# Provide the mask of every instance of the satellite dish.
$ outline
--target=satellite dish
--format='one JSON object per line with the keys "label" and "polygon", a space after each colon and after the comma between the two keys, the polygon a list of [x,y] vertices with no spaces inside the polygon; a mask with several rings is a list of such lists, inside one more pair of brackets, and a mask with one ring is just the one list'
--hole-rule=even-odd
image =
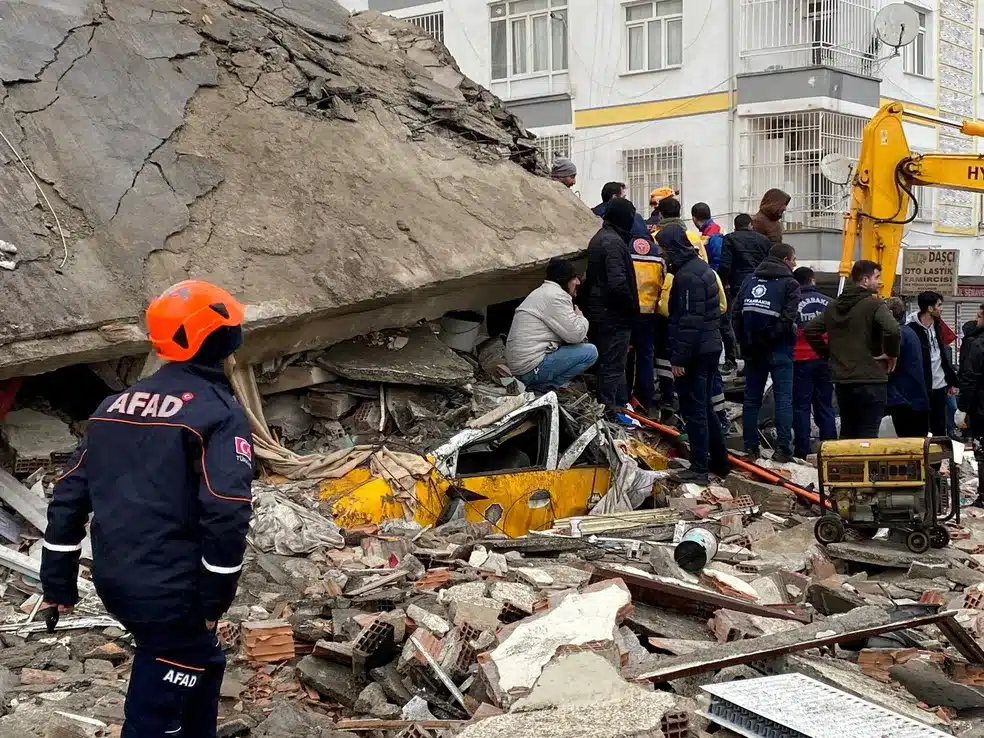
{"label": "satellite dish", "polygon": [[882,8],[877,14],[875,20],[875,33],[880,42],[886,45],[897,49],[913,42],[918,34],[920,24],[916,10],[910,6],[902,3],[893,3]]}
{"label": "satellite dish", "polygon": [[846,186],[851,182],[854,173],[855,165],[853,161],[841,153],[831,153],[826,155],[821,159],[820,168],[821,174],[829,181],[837,185]]}

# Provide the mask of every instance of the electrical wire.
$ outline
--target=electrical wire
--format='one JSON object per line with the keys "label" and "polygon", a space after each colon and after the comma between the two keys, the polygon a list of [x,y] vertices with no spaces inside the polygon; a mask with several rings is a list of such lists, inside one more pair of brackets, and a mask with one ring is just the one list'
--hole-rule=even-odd
{"label": "electrical wire", "polygon": [[52,215],[60,234],[63,247],[63,259],[58,269],[64,268],[68,258],[68,249],[65,234],[58,217],[46,194],[42,188],[39,182],[23,158],[4,133],[0,129],[0,136],[13,153],[30,177]]}

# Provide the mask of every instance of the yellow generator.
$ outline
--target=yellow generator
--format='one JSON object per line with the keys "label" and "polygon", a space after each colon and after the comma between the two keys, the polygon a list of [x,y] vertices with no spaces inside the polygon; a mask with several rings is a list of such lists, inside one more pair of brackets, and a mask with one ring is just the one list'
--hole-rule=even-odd
{"label": "yellow generator", "polygon": [[[829,507],[815,525],[815,537],[822,544],[836,543],[843,539],[848,528],[869,539],[881,528],[904,532],[906,545],[912,552],[923,553],[931,547],[942,548],[949,544],[949,532],[943,523],[954,518],[959,523],[959,482],[950,439],[946,437],[826,441],[822,443],[818,458],[821,508]],[[941,472],[943,461],[948,461],[948,471]]]}

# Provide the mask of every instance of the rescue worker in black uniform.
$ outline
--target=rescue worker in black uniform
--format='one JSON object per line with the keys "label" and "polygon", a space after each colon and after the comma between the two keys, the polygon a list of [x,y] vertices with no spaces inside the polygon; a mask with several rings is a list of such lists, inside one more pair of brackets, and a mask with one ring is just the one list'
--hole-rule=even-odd
{"label": "rescue worker in black uniform", "polygon": [[87,435],[78,448],[67,473],[54,487],[43,544],[41,579],[45,602],[66,614],[76,603],[79,558],[90,512],[94,586],[109,612],[131,632],[137,642],[126,701],[122,738],[214,738],[225,659],[214,628],[233,600],[242,565],[251,510],[251,484],[254,476],[250,427],[245,412],[235,399],[223,368],[242,341],[243,306],[224,290],[206,282],[186,281],[172,287],[151,303],[146,314],[150,340],[157,354],[170,363],[124,392],[107,397],[89,420]]}

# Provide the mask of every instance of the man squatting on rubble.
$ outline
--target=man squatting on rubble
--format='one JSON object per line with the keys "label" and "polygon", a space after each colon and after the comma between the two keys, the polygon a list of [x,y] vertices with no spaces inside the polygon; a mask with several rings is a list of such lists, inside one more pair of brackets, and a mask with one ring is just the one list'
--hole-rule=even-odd
{"label": "man squatting on rubble", "polygon": [[959,378],[959,393],[957,397],[958,410],[955,417],[955,422],[958,427],[967,427],[972,438],[975,457],[978,463],[978,497],[973,504],[977,507],[984,507],[984,303],[977,312],[975,326],[966,332],[960,349]]}
{"label": "man squatting on rubble", "polygon": [[839,297],[820,315],[806,325],[803,334],[820,358],[829,358],[841,417],[841,439],[878,438],[881,421],[886,411],[888,375],[895,369],[900,347],[900,328],[885,302],[876,296],[882,285],[881,267],[873,261],[861,260],[853,265],[850,280]]}
{"label": "man squatting on rubble", "polygon": [[752,457],[759,457],[759,412],[762,405],[767,380],[771,375],[775,400],[775,418],[777,433],[777,448],[772,459],[778,462],[792,461],[792,448],[794,349],[797,336],[796,323],[801,296],[799,282],[792,276],[796,261],[795,250],[789,245],[780,243],[772,246],[768,256],[743,283],[740,295],[741,305],[733,310],[734,330],[745,360],[745,383],[743,417],[745,453]]}
{"label": "man squatting on rubble", "polygon": [[821,358],[806,340],[804,333],[805,326],[825,311],[832,299],[820,292],[816,286],[814,270],[808,267],[799,267],[792,274],[800,286],[800,299],[797,309],[797,337],[793,355],[793,410],[794,456],[805,460],[812,450],[811,408],[813,413],[813,419],[818,427],[820,441],[835,440],[837,436],[836,420],[833,405],[833,385],[829,361]]}
{"label": "man squatting on rubble", "polygon": [[217,621],[233,602],[242,565],[250,516],[253,467],[250,427],[245,412],[237,403],[222,367],[242,342],[243,307],[228,292],[206,282],[186,281],[171,287],[151,303],[146,316],[150,340],[158,356],[170,362],[123,393],[107,397],[89,420],[87,435],[77,449],[69,472],[55,485],[44,540],[40,575],[45,601],[67,614],[77,602],[79,558],[90,512],[94,585],[107,610],[135,637],[136,648],[126,701],[122,738],[215,738],[225,659],[215,631]]}
{"label": "man squatting on rubble", "polygon": [[688,236],[684,224],[672,223],[660,228],[657,238],[673,279],[669,291],[669,333],[670,361],[690,445],[690,469],[677,476],[678,480],[707,484],[709,471],[724,476],[728,470],[728,457],[723,427],[715,413],[711,401],[715,375],[719,378],[718,361],[722,348],[720,325],[721,306],[719,281],[710,266],[701,258]]}
{"label": "man squatting on rubble", "polygon": [[598,358],[598,351],[593,344],[585,342],[589,326],[588,321],[574,302],[580,282],[573,264],[565,259],[555,259],[548,264],[545,281],[524,300],[517,309],[506,342],[506,363],[513,375],[531,390],[544,392],[561,388],[591,367]]}

